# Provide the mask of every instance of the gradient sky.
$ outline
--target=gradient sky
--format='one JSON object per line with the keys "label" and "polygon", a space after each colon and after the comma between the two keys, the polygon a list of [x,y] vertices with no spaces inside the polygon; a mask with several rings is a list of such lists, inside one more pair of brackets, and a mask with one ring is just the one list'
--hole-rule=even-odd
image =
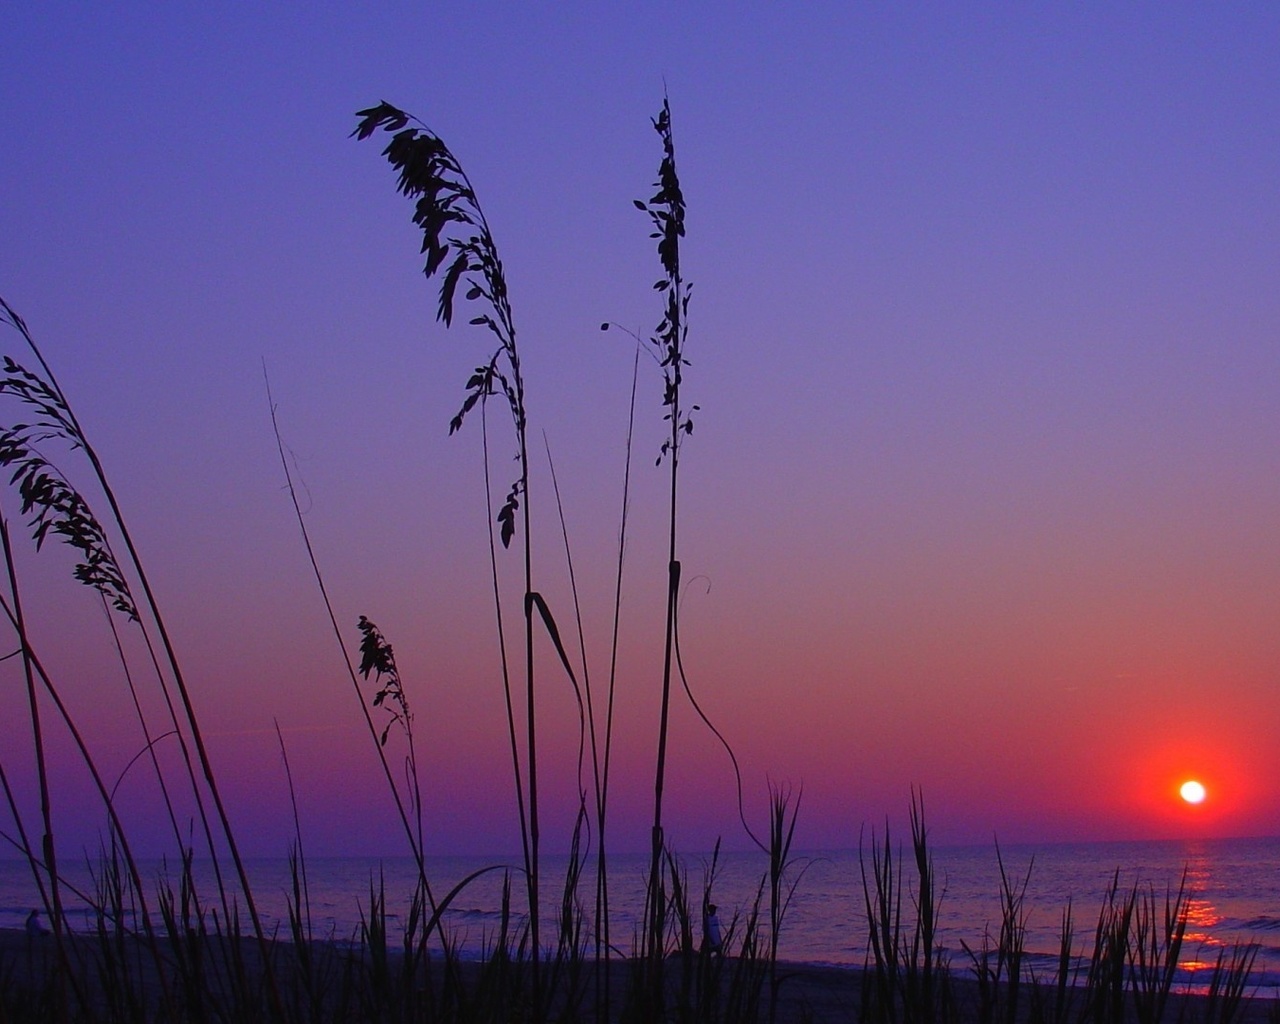
{"label": "gradient sky", "polygon": [[[1271,5],[635,5],[375,4],[372,11],[267,5],[10,4],[0,18],[0,293],[32,327],[107,464],[183,657],[233,815],[253,852],[282,854],[293,830],[273,719],[288,743],[305,838],[313,852],[405,852],[284,491],[262,378],[265,362],[318,556],[352,650],[363,613],[392,639],[418,716],[431,850],[489,852],[518,848],[488,585],[478,420],[447,437],[468,371],[489,352],[479,331],[438,326],[408,209],[375,145],[349,140],[356,110],[385,99],[421,117],[447,140],[476,185],[508,271],[539,451],[533,491],[539,584],[567,629],[571,616],[541,432],[552,446],[569,523],[597,685],[604,679],[633,346],[602,319],[648,332],[660,317],[648,224],[630,200],[648,195],[661,150],[648,121],[669,92],[689,228],[683,263],[693,286],[686,397],[702,407],[682,465],[683,652],[694,692],[739,753],[749,815],[762,826],[767,779],[804,788],[797,846],[855,846],[863,824],[901,819],[913,785],[922,788],[939,842],[1275,834],[1280,825],[1280,89],[1280,10]],[[619,844],[640,850],[647,840],[661,662],[664,573],[661,379],[642,360],[613,803]],[[59,549],[27,564],[36,636],[114,780],[140,747],[103,616]],[[678,848],[743,847],[728,762],[682,699],[673,711],[668,837]],[[543,713],[546,845],[563,847],[574,802],[575,713],[568,687],[548,671]],[[0,757],[30,810],[33,787],[17,667],[5,664]],[[69,843],[93,843],[102,817],[60,738],[57,819]],[[161,846],[154,787],[140,763],[121,782],[131,824]],[[1210,788],[1202,808],[1180,807],[1176,785],[1194,775]]]}

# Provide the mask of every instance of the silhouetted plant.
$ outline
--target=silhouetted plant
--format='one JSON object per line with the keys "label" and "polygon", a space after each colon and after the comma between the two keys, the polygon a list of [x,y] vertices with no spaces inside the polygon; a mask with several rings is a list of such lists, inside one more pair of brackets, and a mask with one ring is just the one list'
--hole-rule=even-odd
{"label": "silhouetted plant", "polygon": [[[77,550],[83,559],[73,570],[75,579],[95,589],[130,620],[137,621],[138,615],[129,589],[102,527],[82,497],[34,448],[33,443],[40,438],[52,436],[38,428],[18,425],[0,433],[0,466],[14,469],[9,482],[16,485],[21,499],[21,514],[30,517],[29,524],[38,551],[51,534]],[[5,383],[13,377],[0,378],[0,393],[4,393]],[[6,357],[6,372],[16,365]]]}
{"label": "silhouetted plant", "polygon": [[1155,1024],[1162,1019],[1178,965],[1178,960],[1186,930],[1188,909],[1185,871],[1176,892],[1167,891],[1161,908],[1154,891],[1150,889],[1135,901],[1129,956],[1135,1011],[1140,1024]]}
{"label": "silhouetted plant", "polygon": [[665,313],[650,341],[657,351],[664,378],[664,418],[670,425],[670,436],[663,442],[658,461],[669,459],[668,576],[666,631],[657,755],[651,850],[650,948],[649,953],[656,975],[663,937],[657,917],[662,900],[661,861],[664,843],[662,806],[665,778],[671,683],[675,656],[676,621],[680,584],[680,564],[677,557],[677,502],[679,459],[682,438],[692,433],[693,421],[686,416],[681,403],[681,386],[686,359],[684,353],[689,295],[680,267],[680,239],[685,235],[685,203],[677,172],[669,102],[664,98],[663,108],[652,124],[662,141],[663,155],[653,196],[647,201],[635,200],[635,206],[649,216],[664,276],[656,281],[653,287],[665,296]]}
{"label": "silhouetted plant", "polygon": [[860,839],[859,860],[868,932],[867,955],[867,977],[863,977],[861,1019],[869,1024],[894,1024],[898,1018],[898,995],[900,980],[900,957],[902,949],[902,917],[901,868],[896,866],[890,839],[890,831],[886,821],[882,845],[873,832],[870,838],[870,876],[866,850]]}
{"label": "silhouetted plant", "polygon": [[[1220,950],[1213,967],[1205,999],[1204,1011],[1198,1024],[1230,1024],[1239,1014],[1246,1000],[1252,972],[1260,947],[1254,943],[1236,943],[1229,949]],[[1273,1003],[1271,1014],[1273,1019],[1280,1014],[1280,1003]]]}
{"label": "silhouetted plant", "polygon": [[[0,433],[0,451],[15,469],[10,482],[17,484],[38,548],[51,532],[60,536],[85,556],[74,572],[77,579],[95,589],[141,631],[177,736],[212,861],[224,909],[230,917],[230,902],[188,741],[195,750],[205,791],[213,802],[223,840],[231,857],[261,953],[266,960],[266,941],[244,864],[219,790],[181,665],[117,500],[99,458],[22,318],[0,297],[0,321],[15,329],[40,367],[38,373],[7,356],[0,379],[0,392],[37,413],[33,424],[17,424]],[[150,627],[145,623],[102,525],[79,494],[33,445],[57,439],[83,454],[111,511],[111,522],[123,546],[149,616]],[[126,841],[105,788],[95,771],[95,780],[122,843]],[[28,641],[13,609],[5,610],[21,637],[25,658],[33,660]],[[154,649],[152,626],[164,652],[168,678]],[[184,729],[173,704],[170,682],[184,709]],[[271,983],[273,1005],[279,1010],[278,994]],[[93,769],[92,760],[85,747],[81,754]],[[59,708],[64,720],[70,724],[70,714]],[[52,863],[52,851],[47,851],[46,859]]]}
{"label": "silhouetted plant", "polygon": [[783,923],[796,889],[807,869],[807,864],[796,871],[791,849],[799,812],[800,794],[778,785],[770,785],[769,869],[768,878],[770,930],[768,963],[770,991],[769,1019],[772,1023],[777,1017],[779,980],[778,971],[778,952]]}
{"label": "silhouetted plant", "polygon": [[1030,1024],[1066,1024],[1073,1006],[1075,990],[1079,979],[1080,968],[1074,956],[1074,929],[1072,904],[1069,899],[1062,913],[1055,975],[1047,981],[1032,974],[1029,1016]]}
{"label": "silhouetted plant", "polygon": [[[352,663],[317,567],[316,576],[418,866],[419,880],[402,919],[403,949],[395,950],[384,886],[371,880],[355,948],[340,953],[313,940],[296,802],[288,916],[296,951],[266,943],[176,658],[102,468],[20,319],[0,299],[0,320],[20,331],[40,362],[39,374],[6,357],[0,391],[35,415],[0,432],[0,466],[9,468],[37,549],[56,537],[78,552],[75,577],[144,634],[167,700],[171,683],[185,705],[185,726],[169,703],[197,802],[202,791],[184,737],[191,739],[241,879],[261,953],[258,964],[247,957],[236,904],[218,881],[223,916],[200,900],[189,847],[181,844],[181,875],[161,882],[158,906],[169,944],[162,956],[150,925],[145,888],[108,790],[69,711],[37,656],[23,618],[7,521],[0,515],[0,531],[9,582],[0,610],[14,629],[24,666],[42,788],[42,843],[32,840],[0,763],[0,778],[19,839],[0,834],[24,853],[56,930],[63,926],[38,697],[52,702],[90,771],[108,814],[108,836],[94,873],[94,935],[89,943],[58,943],[58,959],[45,990],[13,998],[0,963],[0,1018],[256,1020],[268,1012],[280,1020],[562,1020],[632,1018],[640,1020],[759,1021],[768,982],[770,1021],[778,1016],[780,938],[788,907],[805,870],[792,852],[800,796],[770,784],[768,843],[758,841],[744,819],[740,770],[731,749],[697,704],[680,663],[677,498],[679,453],[694,424],[681,396],[689,295],[679,262],[686,207],[676,172],[669,103],[652,122],[664,146],[654,195],[635,204],[650,217],[662,270],[663,318],[647,343],[664,375],[663,405],[669,430],[657,458],[670,469],[667,610],[650,863],[633,987],[612,1001],[608,971],[596,973],[594,1004],[586,962],[591,944],[580,890],[591,838],[582,765],[590,736],[598,846],[594,939],[596,965],[610,956],[605,836],[626,505],[624,493],[609,698],[600,737],[579,614],[580,670],[571,661],[546,601],[532,583],[524,390],[504,272],[472,185],[442,140],[388,103],[360,111],[355,136],[392,135],[385,151],[423,234],[424,273],[439,280],[438,320],[451,326],[459,301],[478,304],[470,323],[489,332],[497,348],[469,377],[450,434],[480,405],[487,489],[490,483],[486,405],[494,398],[513,416],[519,471],[500,503],[489,501],[491,568],[528,899],[528,925],[512,924],[509,874],[504,881],[500,925],[482,965],[468,972],[441,919],[460,892],[489,867],[470,874],[436,902],[427,879],[414,719],[391,645],[371,619],[360,616],[359,669]],[[1102,909],[1086,974],[1074,959],[1071,907],[1064,912],[1053,993],[1031,976],[1029,1009],[1023,1010],[1026,880],[1011,879],[997,848],[1001,887],[1000,936],[969,952],[977,982],[979,1020],[993,1024],[1068,1024],[1078,1003],[1077,1024],[1122,1024],[1129,1009],[1139,1024],[1163,1024],[1187,921],[1183,888],[1159,906],[1154,894],[1121,896],[1116,874]],[[698,919],[686,872],[663,835],[663,806],[672,677],[677,673],[695,710],[728,751],[738,783],[739,817],[769,861],[753,902],[734,914],[724,933],[725,958],[697,948]],[[910,811],[915,887],[904,881],[904,856],[873,834],[861,864],[868,933],[868,970],[862,981],[863,1024],[956,1024],[959,1007],[937,939],[940,900],[921,801],[913,791]],[[536,623],[544,630],[576,695],[579,713],[579,805],[550,949],[539,940],[539,833],[533,635]],[[524,572],[526,760],[521,759],[497,574],[496,546],[509,547],[518,531],[523,539]],[[1229,1024],[1241,1007],[1256,947],[1220,954],[1204,1005],[1204,1024]],[[113,511],[102,521],[40,448],[49,441],[86,454]],[[411,813],[392,776],[384,749],[397,727],[406,736]],[[564,515],[552,469],[576,611],[578,598]],[[718,843],[700,893],[706,908],[718,865]],[[150,644],[154,629],[167,655],[167,676]],[[288,964],[287,1001],[275,981],[281,963]],[[276,436],[295,508],[297,497],[277,429]],[[356,673],[377,687],[367,706]],[[201,803],[201,819],[211,854],[215,842]],[[1069,989],[1084,973],[1084,994],[1077,1002]],[[370,706],[390,714],[379,730]],[[155,744],[138,709],[154,765]],[[904,898],[914,905],[914,920],[904,919]],[[671,956],[680,973],[663,975]]]}
{"label": "silhouetted plant", "polygon": [[[466,285],[465,301],[479,303],[482,310],[469,322],[490,332],[498,347],[466,380],[464,401],[448,426],[452,435],[478,403],[485,408],[490,397],[501,397],[509,409],[515,431],[519,472],[496,516],[501,544],[508,547],[515,533],[517,512],[522,513],[524,532],[524,569],[526,772],[521,772],[505,643],[500,646],[529,901],[536,989],[540,954],[539,899],[539,833],[534,642],[535,590],[533,584],[529,497],[529,462],[523,376],[505,275],[493,236],[474,189],[462,166],[439,136],[401,110],[385,102],[357,113],[360,120],[352,135],[366,140],[380,130],[392,134],[383,154],[398,173],[398,190],[414,202],[413,220],[423,233],[424,273],[429,279],[441,273],[437,317],[447,327],[452,325],[458,286]],[[503,630],[495,564],[492,568],[500,637]]]}
{"label": "silhouetted plant", "polygon": [[1127,965],[1131,940],[1131,930],[1137,899],[1136,885],[1128,894],[1121,895],[1118,869],[1114,875],[1100,909],[1086,979],[1086,992],[1082,1013],[1086,1019],[1102,1024],[1123,1024]]}
{"label": "silhouetted plant", "polygon": [[399,724],[407,734],[412,735],[412,717],[409,711],[407,699],[395,662],[393,647],[385,639],[375,624],[362,614],[358,622],[358,628],[362,636],[360,647],[361,657],[359,671],[367,681],[373,673],[375,684],[381,687],[374,695],[373,702],[374,707],[385,705],[391,716],[381,734],[380,744],[385,747],[391,727]]}
{"label": "silhouetted plant", "polygon": [[[427,874],[423,841],[420,792],[415,760],[411,761],[412,811],[407,807],[385,749],[388,732],[395,719],[380,733],[361,692],[356,668],[349,655],[324,576],[315,553],[302,511],[286,452],[268,379],[266,385],[272,428],[287,489],[320,596],[358,706],[375,748],[376,754],[417,868],[420,886],[428,903],[434,911],[436,904]],[[367,677],[368,671],[390,667],[392,653],[389,643],[383,652],[379,645],[385,642],[373,626],[374,637],[365,632],[363,626],[368,620],[361,615],[358,625],[362,632],[362,670]],[[402,702],[406,700],[397,670],[394,684]]]}
{"label": "silhouetted plant", "polygon": [[928,842],[928,833],[925,821],[923,796],[913,791],[910,806],[910,824],[917,890],[915,899],[917,924],[912,939],[911,954],[907,961],[906,980],[909,1005],[916,1006],[919,1018],[928,1021],[933,1020],[936,1009],[937,994],[935,983],[939,968],[935,954],[937,943],[937,918],[942,895],[937,888],[933,861]]}

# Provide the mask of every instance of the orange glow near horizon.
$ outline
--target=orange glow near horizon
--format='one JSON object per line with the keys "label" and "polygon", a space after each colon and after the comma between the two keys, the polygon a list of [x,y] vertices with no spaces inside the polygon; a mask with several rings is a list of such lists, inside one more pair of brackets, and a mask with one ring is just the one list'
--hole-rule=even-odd
{"label": "orange glow near horizon", "polygon": [[[1130,772],[1118,797],[1136,836],[1212,836],[1244,835],[1261,831],[1256,823],[1264,789],[1259,774],[1265,770],[1254,749],[1256,741],[1247,733],[1212,720],[1202,723],[1198,730],[1190,733],[1178,721],[1156,717],[1152,729],[1163,735],[1156,741],[1125,760],[1125,772]],[[1199,799],[1188,799],[1203,792]],[[1199,784],[1199,792],[1191,784]]]}

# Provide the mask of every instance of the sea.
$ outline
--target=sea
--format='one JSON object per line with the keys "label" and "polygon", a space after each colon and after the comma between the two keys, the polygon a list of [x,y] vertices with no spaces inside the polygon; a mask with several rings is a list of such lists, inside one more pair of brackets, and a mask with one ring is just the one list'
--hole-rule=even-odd
{"label": "sea", "polygon": [[[1159,908],[1185,884],[1188,920],[1176,984],[1185,991],[1200,991],[1219,955],[1249,943],[1258,950],[1252,980],[1257,995],[1280,998],[1280,838],[1258,838],[1004,846],[940,847],[932,850],[936,889],[940,894],[937,939],[953,972],[972,972],[972,952],[995,943],[1000,930],[1002,884],[1022,894],[1028,968],[1048,978],[1056,967],[1064,910],[1071,907],[1076,956],[1089,956],[1099,913],[1114,883],[1124,895],[1134,888],[1157,899]],[[791,897],[779,933],[779,958],[812,964],[864,966],[868,940],[862,861],[856,849],[794,855],[787,880]],[[316,939],[356,944],[374,892],[384,895],[392,941],[403,931],[417,875],[412,859],[310,858],[305,865],[312,934]],[[511,875],[511,909],[518,920],[523,909],[523,884],[514,857],[429,857],[428,874],[436,901],[443,901],[460,881],[481,872],[451,896],[443,921],[463,956],[483,956],[500,925],[504,880]],[[679,863],[697,907],[707,884],[726,932],[739,925],[761,886],[768,864],[760,853],[721,853],[713,866],[710,857],[686,856]],[[642,916],[648,855],[610,856],[611,939],[616,949],[631,952]],[[292,884],[288,861],[282,858],[246,862],[259,908],[267,926],[287,938],[287,916]],[[0,861],[0,928],[21,928],[29,911],[39,904],[30,870],[22,861]],[[566,859],[549,855],[542,863],[544,920],[554,921],[559,909]],[[915,888],[909,848],[903,851],[903,917],[911,918]],[[63,867],[67,881],[85,894],[95,891],[91,867]],[[89,929],[94,919],[84,900],[67,900],[71,927]],[[143,872],[152,878],[176,876],[173,864],[148,863]],[[588,872],[580,888],[590,901],[595,885]],[[196,862],[197,875],[207,874],[209,865]]]}

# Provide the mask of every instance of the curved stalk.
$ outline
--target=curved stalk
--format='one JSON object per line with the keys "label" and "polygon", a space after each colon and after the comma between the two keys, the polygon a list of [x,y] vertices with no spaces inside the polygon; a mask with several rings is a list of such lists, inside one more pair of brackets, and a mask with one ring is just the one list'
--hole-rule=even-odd
{"label": "curved stalk", "polygon": [[278,1017],[284,1017],[265,934],[244,864],[216,779],[181,665],[148,577],[116,496],[97,453],[85,434],[55,375],[22,320],[4,300],[0,298],[0,308],[8,322],[18,330],[43,371],[48,387],[59,405],[58,412],[69,433],[69,440],[83,451],[111,510],[112,520],[127,551],[132,569],[144,596],[147,612],[158,633],[172,680],[177,691],[204,780],[214,804],[223,836],[231,856],[263,959],[272,1005]]}

